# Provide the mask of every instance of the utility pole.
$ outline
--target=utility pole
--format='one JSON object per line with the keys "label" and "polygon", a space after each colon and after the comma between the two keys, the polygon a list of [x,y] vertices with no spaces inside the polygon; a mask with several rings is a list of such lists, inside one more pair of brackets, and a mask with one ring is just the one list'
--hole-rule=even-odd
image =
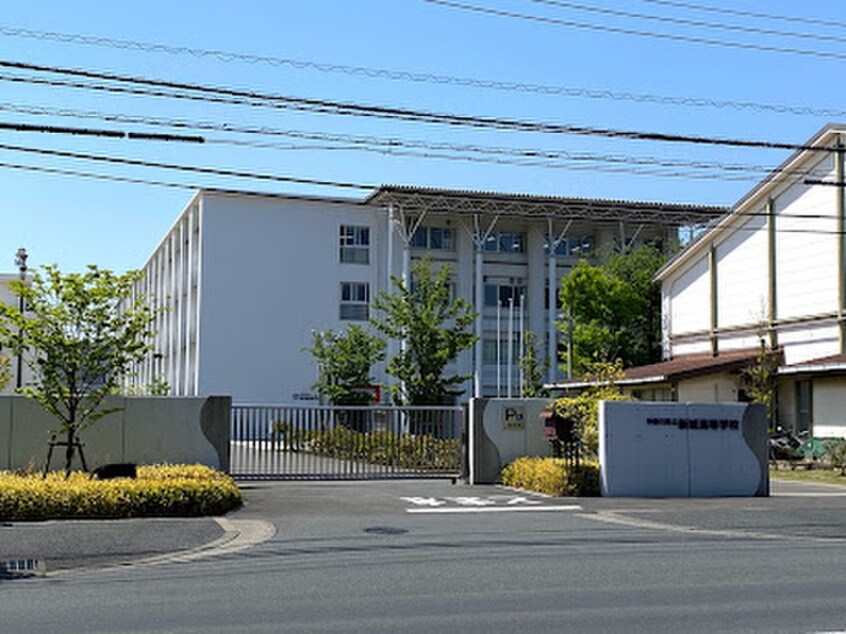
{"label": "utility pole", "polygon": [[[28,253],[25,248],[21,247],[16,251],[15,263],[19,270],[21,283],[25,283],[26,279]],[[17,365],[16,386],[19,390],[22,386],[22,373],[23,369],[22,350],[19,349],[17,357]],[[24,298],[20,294],[18,307],[22,315],[24,311]],[[19,332],[19,337],[23,336],[22,328]]]}

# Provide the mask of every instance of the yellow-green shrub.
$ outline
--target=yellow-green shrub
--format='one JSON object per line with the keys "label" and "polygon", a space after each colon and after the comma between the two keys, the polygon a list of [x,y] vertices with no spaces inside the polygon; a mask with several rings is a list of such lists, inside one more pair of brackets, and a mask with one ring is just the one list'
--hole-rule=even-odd
{"label": "yellow-green shrub", "polygon": [[87,473],[73,472],[68,479],[63,472],[52,472],[45,478],[38,474],[0,472],[0,520],[37,520],[63,518],[115,518],[161,516],[192,516],[219,515],[242,505],[242,496],[234,481],[225,474],[201,465],[158,465],[138,467],[138,479],[119,478],[110,480],[94,480]]}
{"label": "yellow-green shrub", "polygon": [[599,472],[598,465],[594,463],[584,463],[569,470],[565,460],[556,458],[539,458],[523,457],[517,459],[505,467],[501,474],[502,483],[506,485],[555,496],[599,496]]}

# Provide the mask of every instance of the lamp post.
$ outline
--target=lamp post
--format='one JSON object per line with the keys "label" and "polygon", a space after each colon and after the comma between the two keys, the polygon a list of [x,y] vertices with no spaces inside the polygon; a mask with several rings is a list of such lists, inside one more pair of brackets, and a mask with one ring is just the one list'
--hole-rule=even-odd
{"label": "lamp post", "polygon": [[[16,251],[15,263],[19,270],[21,282],[25,282],[26,278],[28,253],[25,248],[21,247]],[[20,349],[17,356],[17,365],[16,388],[22,388],[22,370],[23,366],[22,353]],[[19,298],[19,310],[23,315],[24,309],[24,299],[22,295]],[[19,332],[20,337],[23,332]]]}

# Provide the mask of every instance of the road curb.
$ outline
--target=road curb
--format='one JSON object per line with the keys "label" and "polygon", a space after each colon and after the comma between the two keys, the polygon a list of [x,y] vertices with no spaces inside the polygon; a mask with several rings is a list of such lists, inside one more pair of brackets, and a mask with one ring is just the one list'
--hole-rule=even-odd
{"label": "road curb", "polygon": [[54,577],[68,574],[121,567],[122,568],[137,566],[157,565],[169,563],[183,563],[221,555],[234,553],[267,541],[277,533],[274,525],[263,520],[235,520],[223,517],[214,517],[214,521],[225,531],[222,536],[206,544],[194,548],[137,559],[129,559],[124,561],[99,565],[86,566],[43,573],[38,576]]}

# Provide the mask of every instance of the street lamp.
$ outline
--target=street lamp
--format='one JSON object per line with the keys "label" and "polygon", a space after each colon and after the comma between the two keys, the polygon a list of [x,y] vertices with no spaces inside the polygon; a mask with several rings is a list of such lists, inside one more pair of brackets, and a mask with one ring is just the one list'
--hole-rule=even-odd
{"label": "street lamp", "polygon": [[[25,248],[21,247],[16,251],[15,263],[19,270],[21,282],[26,282],[27,262],[28,255]],[[22,368],[23,364],[22,355],[22,351],[20,348],[17,357],[17,370],[16,387],[20,389],[22,386]],[[24,309],[24,300],[23,295],[19,295],[19,310],[23,315]],[[19,336],[22,336],[22,332],[19,332]]]}

